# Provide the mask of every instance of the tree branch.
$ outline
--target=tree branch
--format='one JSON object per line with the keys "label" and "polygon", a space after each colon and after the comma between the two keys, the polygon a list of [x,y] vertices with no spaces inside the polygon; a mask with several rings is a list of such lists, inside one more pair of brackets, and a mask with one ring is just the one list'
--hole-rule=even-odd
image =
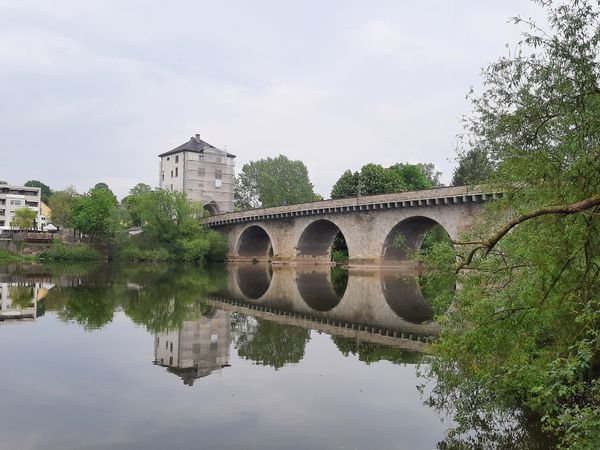
{"label": "tree branch", "polygon": [[459,264],[455,272],[457,273],[470,265],[473,259],[479,250],[486,249],[486,256],[490,252],[499,241],[511,230],[516,226],[524,222],[537,217],[550,214],[559,214],[568,215],[582,212],[600,205],[600,195],[595,195],[587,199],[574,203],[566,205],[551,206],[538,209],[518,217],[510,221],[500,228],[491,238],[470,243],[475,245],[461,264]]}

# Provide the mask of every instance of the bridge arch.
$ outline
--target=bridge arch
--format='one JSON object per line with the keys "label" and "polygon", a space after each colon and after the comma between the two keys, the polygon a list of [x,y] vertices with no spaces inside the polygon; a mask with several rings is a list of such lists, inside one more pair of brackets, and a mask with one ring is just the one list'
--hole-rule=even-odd
{"label": "bridge arch", "polygon": [[396,224],[388,233],[384,241],[381,255],[383,260],[392,261],[403,261],[413,259],[414,255],[420,252],[426,234],[431,231],[436,230],[435,232],[445,239],[450,239],[448,231],[437,221],[429,217],[423,216],[414,216],[403,220]]}
{"label": "bridge arch", "polygon": [[214,216],[220,214],[220,209],[216,202],[212,201],[203,205],[203,209],[208,212],[209,216]]}
{"label": "bridge arch", "polygon": [[319,219],[310,223],[302,232],[296,246],[296,256],[300,258],[306,257],[329,261],[331,260],[331,254],[334,242],[339,234],[344,238],[344,234],[338,225],[327,219]]}
{"label": "bridge arch", "polygon": [[241,233],[235,248],[238,256],[243,257],[260,260],[268,260],[273,254],[273,242],[270,236],[264,228],[258,225],[252,225],[248,227]]}

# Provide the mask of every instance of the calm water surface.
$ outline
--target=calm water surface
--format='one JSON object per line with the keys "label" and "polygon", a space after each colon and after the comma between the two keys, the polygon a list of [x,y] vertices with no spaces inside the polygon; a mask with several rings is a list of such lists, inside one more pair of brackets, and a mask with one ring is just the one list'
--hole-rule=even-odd
{"label": "calm water surface", "polygon": [[0,449],[311,449],[434,449],[444,439],[449,422],[424,405],[416,386],[422,382],[415,373],[425,341],[438,330],[428,322],[433,312],[423,297],[417,279],[390,273],[350,273],[336,269],[279,269],[264,265],[230,266],[206,270],[185,266],[137,266],[89,265],[85,266],[23,265],[0,267],[2,303],[0,334],[3,352],[0,361]]}

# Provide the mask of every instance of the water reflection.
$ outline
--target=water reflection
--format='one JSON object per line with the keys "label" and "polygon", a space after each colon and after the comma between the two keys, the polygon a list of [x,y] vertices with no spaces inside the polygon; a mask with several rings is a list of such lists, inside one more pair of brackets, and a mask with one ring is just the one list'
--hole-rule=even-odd
{"label": "water reflection", "polygon": [[414,323],[421,323],[432,319],[433,315],[433,309],[430,303],[425,300],[421,290],[419,277],[413,276],[404,276],[400,274],[392,272],[385,272],[381,274],[381,284],[383,293],[386,300],[391,309],[400,317]]}
{"label": "water reflection", "polygon": [[[433,311],[430,303],[424,298],[418,277],[391,272],[369,271],[348,271],[337,267],[333,268],[320,266],[300,266],[295,268],[276,266],[268,270],[264,264],[228,266],[227,288],[217,296],[209,296],[208,302],[217,307],[236,304],[231,310],[248,314],[263,314],[262,318],[282,321],[276,317],[296,318],[294,325],[320,329],[329,333],[337,332],[345,336],[350,332],[353,336],[359,332],[380,336],[376,339],[381,342],[381,337],[406,338],[422,341],[437,333],[437,325],[431,322]],[[248,292],[258,293],[250,286],[262,286],[258,295],[249,296]]]}
{"label": "water reflection", "polygon": [[[248,448],[248,441],[260,448],[281,448],[281,442],[290,442],[289,448],[435,448],[474,447],[494,440],[461,440],[457,436],[443,440],[444,427],[430,410],[426,409],[414,388],[418,381],[412,364],[419,362],[427,340],[437,332],[437,326],[428,321],[433,313],[418,279],[382,272],[341,271],[315,267],[289,268],[252,265],[202,269],[192,266],[146,265],[26,265],[0,269],[3,310],[36,306],[39,319],[27,326],[0,326],[1,338],[6,347],[20,349],[0,362],[0,373],[6,374],[0,390],[3,406],[16,414],[6,414],[0,426],[3,447],[22,448],[23,417],[36,423],[36,435],[29,448],[164,448],[177,441],[173,448],[190,448],[211,436],[218,436],[206,448]],[[532,448],[539,440],[517,421],[515,429]],[[35,375],[41,365],[45,368],[43,378]],[[165,401],[156,401],[156,391]],[[193,388],[183,390],[180,382]]]}
{"label": "water reflection", "polygon": [[302,298],[309,307],[317,311],[328,311],[337,306],[340,302],[346,289],[348,281],[348,271],[338,267],[334,267],[329,270],[305,270],[297,271],[296,283],[300,294]]}
{"label": "water reflection", "polygon": [[38,281],[21,281],[19,282],[4,282],[0,283],[0,321],[19,320],[35,319],[37,317],[44,314],[45,306],[44,299],[49,291],[54,285]]}
{"label": "water reflection", "polygon": [[155,335],[154,346],[154,363],[167,368],[169,372],[175,374],[181,378],[184,384],[192,386],[195,380],[208,375],[215,371],[229,366],[230,313],[220,310],[212,310],[195,320],[184,320],[177,329],[159,332]]}

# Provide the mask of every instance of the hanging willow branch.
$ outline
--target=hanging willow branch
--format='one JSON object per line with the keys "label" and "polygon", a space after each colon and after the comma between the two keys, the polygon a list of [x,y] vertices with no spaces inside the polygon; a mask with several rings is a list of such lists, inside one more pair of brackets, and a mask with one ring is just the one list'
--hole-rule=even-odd
{"label": "hanging willow branch", "polygon": [[[491,237],[480,241],[469,242],[469,244],[475,245],[461,264],[458,265],[455,272],[457,273],[461,270],[468,267],[479,250],[486,249],[486,255],[490,252],[499,241],[514,227],[530,219],[541,216],[551,214],[562,214],[567,215],[585,211],[600,205],[600,195],[595,195],[587,199],[567,205],[552,206],[541,208],[520,216],[508,222]],[[460,245],[465,243],[455,243]]]}

